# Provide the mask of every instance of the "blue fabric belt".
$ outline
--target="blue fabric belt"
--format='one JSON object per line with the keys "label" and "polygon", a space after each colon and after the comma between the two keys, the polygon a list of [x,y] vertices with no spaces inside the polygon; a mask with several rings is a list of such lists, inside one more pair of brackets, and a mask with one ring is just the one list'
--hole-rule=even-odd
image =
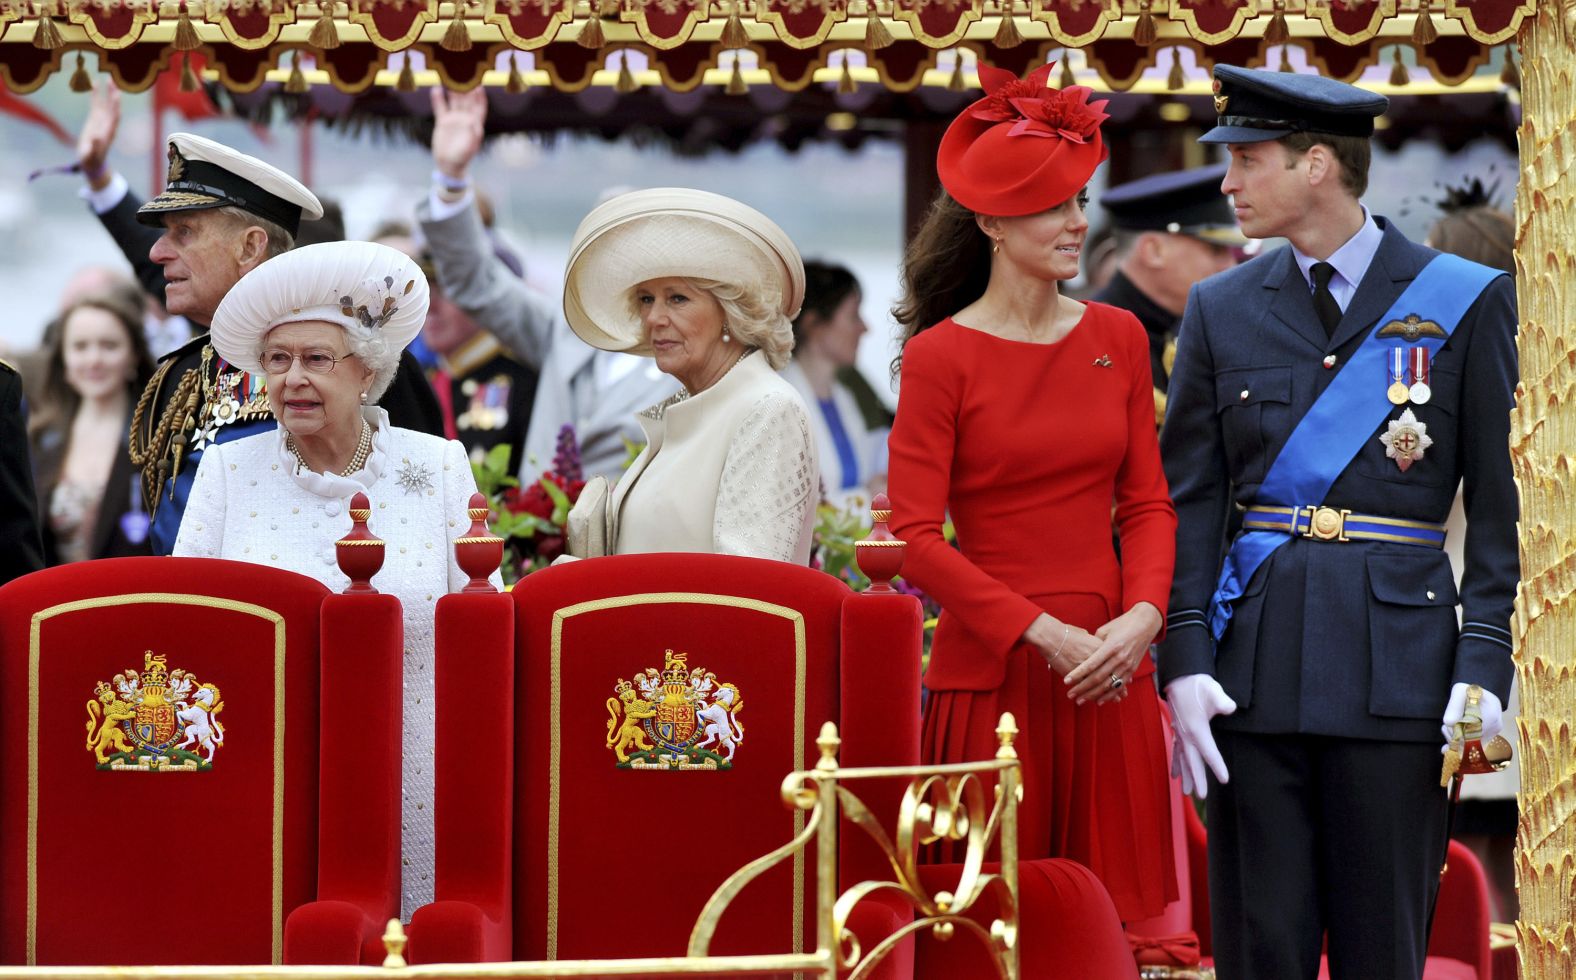
{"label": "blue fabric belt", "polygon": [[1439,549],[1444,547],[1446,532],[1444,525],[1400,519],[1357,514],[1328,507],[1307,506],[1299,508],[1267,506],[1254,506],[1247,509],[1243,523],[1244,530],[1273,531],[1319,540],[1334,541],[1367,540],[1417,545]]}

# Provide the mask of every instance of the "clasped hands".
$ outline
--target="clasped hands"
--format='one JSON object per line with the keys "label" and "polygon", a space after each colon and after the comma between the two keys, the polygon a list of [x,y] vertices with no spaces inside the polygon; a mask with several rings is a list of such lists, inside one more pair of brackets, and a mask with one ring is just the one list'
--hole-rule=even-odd
{"label": "clasped hands", "polygon": [[1090,701],[1100,704],[1125,698],[1134,673],[1164,622],[1159,612],[1151,603],[1141,602],[1091,633],[1042,613],[1032,622],[1022,638],[1039,652],[1049,668],[1061,676],[1068,687],[1068,696],[1080,704]]}

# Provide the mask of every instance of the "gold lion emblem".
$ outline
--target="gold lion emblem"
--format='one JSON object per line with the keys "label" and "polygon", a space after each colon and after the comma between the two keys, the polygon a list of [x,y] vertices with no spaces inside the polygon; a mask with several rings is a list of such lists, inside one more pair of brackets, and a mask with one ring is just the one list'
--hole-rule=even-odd
{"label": "gold lion emblem", "polygon": [[678,653],[667,649],[662,671],[649,666],[629,680],[619,678],[606,705],[609,715],[606,746],[615,753],[618,768],[669,770],[725,770],[733,767],[735,754],[744,737],[744,727],[737,717],[743,706],[742,694],[736,685],[719,681],[715,674],[702,667],[688,668],[687,653]]}

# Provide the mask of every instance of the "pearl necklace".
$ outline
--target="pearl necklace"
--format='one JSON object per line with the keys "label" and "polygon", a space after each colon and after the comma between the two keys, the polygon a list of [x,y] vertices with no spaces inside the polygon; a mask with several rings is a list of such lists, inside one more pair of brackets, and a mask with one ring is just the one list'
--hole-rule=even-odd
{"label": "pearl necklace", "polygon": [[[372,448],[372,428],[363,418],[360,437],[355,451],[348,464],[338,475],[346,476],[356,473],[364,467]],[[296,459],[300,467],[309,471],[313,468],[307,463],[295,442],[293,434],[287,434],[286,448]]]}

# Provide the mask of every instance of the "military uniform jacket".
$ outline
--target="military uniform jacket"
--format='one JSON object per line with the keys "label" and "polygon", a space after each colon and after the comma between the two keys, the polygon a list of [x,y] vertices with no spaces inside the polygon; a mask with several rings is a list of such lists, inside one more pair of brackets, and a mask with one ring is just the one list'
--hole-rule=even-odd
{"label": "military uniform jacket", "polygon": [[[1172,377],[1161,451],[1180,522],[1168,634],[1160,649],[1161,683],[1193,673],[1213,674],[1240,708],[1214,723],[1227,730],[1335,735],[1384,740],[1435,740],[1452,683],[1478,683],[1506,701],[1512,674],[1510,620],[1519,572],[1516,529],[1519,505],[1508,452],[1509,416],[1517,380],[1514,283],[1506,276],[1493,280],[1432,360],[1432,396],[1425,405],[1394,406],[1337,479],[1322,504],[1359,514],[1444,523],[1458,485],[1463,485],[1468,527],[1459,595],[1444,551],[1402,543],[1294,538],[1271,554],[1248,583],[1218,648],[1199,613],[1208,609],[1226,548],[1225,530],[1231,506],[1253,506],[1259,486],[1296,424],[1432,256],[1379,217],[1383,238],[1332,338],[1326,339],[1308,285],[1287,246],[1197,284],[1189,296]],[[1425,426],[1433,445],[1403,473],[1378,438],[1408,407]],[[1463,607],[1459,630],[1454,606]]]}

